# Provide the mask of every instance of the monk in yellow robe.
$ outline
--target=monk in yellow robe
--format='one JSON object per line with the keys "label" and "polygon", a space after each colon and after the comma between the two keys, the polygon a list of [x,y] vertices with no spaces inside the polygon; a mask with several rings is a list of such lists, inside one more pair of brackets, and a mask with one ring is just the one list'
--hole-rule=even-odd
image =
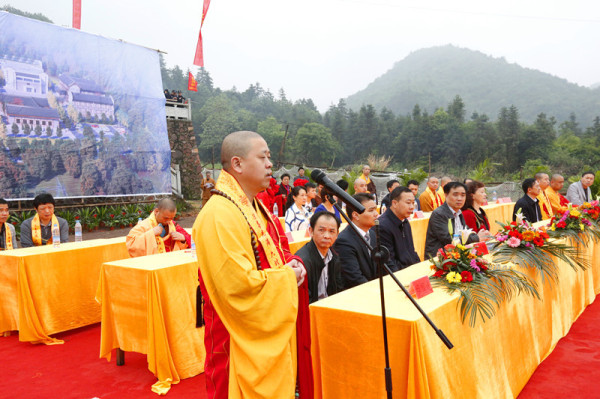
{"label": "monk in yellow robe", "polygon": [[542,214],[542,219],[549,219],[553,217],[554,213],[550,199],[546,192],[546,191],[550,186],[550,180],[548,174],[541,172],[535,174],[534,178],[537,180],[540,186],[540,194],[537,196]]}
{"label": "monk in yellow robe", "polygon": [[440,186],[438,190],[437,189],[437,194],[438,194],[440,198],[442,203],[446,202],[445,201],[445,199],[444,186],[449,182],[453,180],[451,178],[447,176],[443,176],[440,180]]}
{"label": "monk in yellow robe", "polygon": [[438,177],[430,176],[427,182],[427,187],[424,191],[419,197],[419,201],[421,205],[421,210],[424,212],[431,212],[444,203],[439,195],[437,191],[439,185],[439,181]]}
{"label": "monk in yellow robe", "polygon": [[180,226],[173,221],[176,213],[176,205],[171,199],[165,198],[159,201],[156,207],[149,217],[142,221],[132,228],[126,238],[126,243],[128,251],[131,257],[136,257],[168,252],[175,251],[191,247],[191,236]]}
{"label": "monk in yellow robe", "polygon": [[[295,397],[296,373],[298,368],[298,384],[303,392],[300,372],[310,379],[311,387],[301,397],[312,398],[312,371],[310,367],[309,329],[297,329],[297,321],[308,320],[308,290],[304,279],[306,272],[301,260],[291,254],[281,225],[255,197],[261,191],[268,188],[272,173],[269,147],[258,133],[244,131],[230,134],[223,141],[221,152],[222,171],[216,184],[216,193],[201,211],[194,224],[193,233],[200,271],[200,288],[204,299],[205,343],[207,354],[205,366],[207,397],[219,399],[264,398],[291,398]],[[297,347],[297,336],[299,344],[304,338],[309,342]],[[297,361],[306,365],[298,367]],[[308,358],[299,355],[308,353]]]}
{"label": "monk in yellow robe", "polygon": [[2,198],[0,198],[0,250],[9,250],[18,248],[16,238],[16,234],[15,229],[13,225],[7,222],[10,215],[9,210],[8,202]]}
{"label": "monk in yellow robe", "polygon": [[566,200],[567,199],[558,192],[563,188],[564,184],[564,177],[559,174],[554,174],[551,179],[550,184],[546,189],[545,192],[551,206],[553,214],[562,213],[570,201]]}

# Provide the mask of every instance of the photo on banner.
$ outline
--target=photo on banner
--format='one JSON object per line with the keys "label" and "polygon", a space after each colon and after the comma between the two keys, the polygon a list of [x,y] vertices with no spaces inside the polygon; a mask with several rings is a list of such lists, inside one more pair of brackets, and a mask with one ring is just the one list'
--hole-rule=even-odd
{"label": "photo on banner", "polygon": [[171,193],[170,148],[166,124],[165,107],[158,52],[142,47],[0,11],[0,122],[0,197],[8,199],[29,199],[43,191],[58,197],[121,196]]}

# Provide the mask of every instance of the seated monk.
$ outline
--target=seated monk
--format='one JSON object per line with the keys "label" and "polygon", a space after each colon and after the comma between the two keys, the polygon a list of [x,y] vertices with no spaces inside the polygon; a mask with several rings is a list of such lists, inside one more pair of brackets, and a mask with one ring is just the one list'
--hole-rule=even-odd
{"label": "seated monk", "polygon": [[132,228],[126,238],[126,243],[128,251],[131,257],[136,257],[179,250],[191,247],[191,236],[180,226],[173,221],[176,211],[176,206],[173,200],[167,198],[163,198],[157,203],[156,207],[149,217],[142,221]]}

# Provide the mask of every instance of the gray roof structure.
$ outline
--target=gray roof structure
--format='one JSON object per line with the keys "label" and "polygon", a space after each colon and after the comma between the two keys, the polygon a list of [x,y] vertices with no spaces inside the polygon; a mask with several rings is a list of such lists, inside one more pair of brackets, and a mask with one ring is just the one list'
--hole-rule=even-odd
{"label": "gray roof structure", "polygon": [[73,101],[93,103],[99,104],[110,105],[114,105],[113,101],[110,97],[94,95],[87,94],[73,93],[72,92],[73,100]]}
{"label": "gray roof structure", "polygon": [[37,118],[54,119],[59,120],[59,115],[56,109],[50,108],[35,107],[23,106],[11,104],[6,104],[6,112],[9,116],[20,117],[28,117]]}
{"label": "gray roof structure", "polygon": [[60,74],[59,79],[68,87],[75,85],[79,87],[81,91],[89,92],[104,93],[104,89],[91,80],[87,79],[73,77],[68,74]]}

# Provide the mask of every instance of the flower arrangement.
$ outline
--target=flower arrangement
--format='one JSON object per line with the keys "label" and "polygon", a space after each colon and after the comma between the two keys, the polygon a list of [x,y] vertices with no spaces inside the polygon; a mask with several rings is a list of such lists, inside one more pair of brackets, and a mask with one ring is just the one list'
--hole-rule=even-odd
{"label": "flower arrangement", "polygon": [[582,211],[583,216],[595,223],[598,224],[600,217],[600,204],[598,200],[583,203],[580,207],[579,205],[578,209],[581,213]]}
{"label": "flower arrangement", "polygon": [[510,299],[514,295],[524,292],[540,299],[535,284],[523,273],[508,267],[498,266],[484,258],[477,248],[459,244],[449,244],[439,250],[437,258],[431,258],[431,269],[435,271],[430,278],[433,286],[442,286],[450,293],[458,291],[460,295],[459,303],[463,324],[468,316],[470,325],[474,326],[479,318],[484,321],[494,316],[496,310],[501,302]]}
{"label": "flower arrangement", "polygon": [[592,226],[594,225],[588,216],[590,214],[570,205],[563,213],[559,213],[551,218],[548,230],[548,234],[554,238],[564,237],[585,246],[590,239],[596,240],[600,240],[600,231],[597,227],[595,228]]}
{"label": "flower arrangement", "polygon": [[585,269],[589,264],[586,258],[581,257],[576,248],[555,240],[550,240],[550,236],[545,228],[536,228],[523,219],[522,214],[517,214],[517,220],[506,224],[497,222],[501,227],[494,237],[495,241],[492,245],[492,257],[496,263],[507,263],[511,262],[528,268],[532,268],[540,272],[542,279],[548,277],[555,281],[558,281],[558,268],[552,257],[561,259],[575,269]]}

